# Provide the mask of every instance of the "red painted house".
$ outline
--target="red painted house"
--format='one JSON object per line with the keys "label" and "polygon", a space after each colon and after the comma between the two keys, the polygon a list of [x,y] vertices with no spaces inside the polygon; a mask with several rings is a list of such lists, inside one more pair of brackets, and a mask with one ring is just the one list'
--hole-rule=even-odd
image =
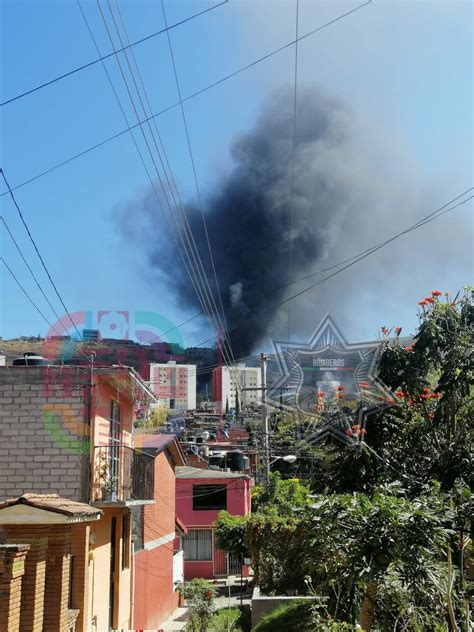
{"label": "red painted house", "polygon": [[222,509],[234,515],[245,515],[250,513],[251,509],[250,487],[251,479],[243,473],[187,467],[176,467],[176,508],[177,516],[187,529],[187,534],[182,537],[182,546],[184,553],[184,576],[186,580],[197,577],[210,578],[240,573],[240,560],[227,555],[216,547],[213,525]]}
{"label": "red painted house", "polygon": [[183,551],[174,551],[174,542],[177,535],[185,535],[186,529],[176,521],[175,502],[175,468],[185,464],[185,457],[175,436],[156,433],[136,435],[134,444],[143,451],[154,457],[154,504],[142,507],[132,508],[132,531],[134,535],[134,564],[135,602],[133,606],[133,630],[156,630],[178,606],[179,596],[177,589],[177,583],[183,580]]}

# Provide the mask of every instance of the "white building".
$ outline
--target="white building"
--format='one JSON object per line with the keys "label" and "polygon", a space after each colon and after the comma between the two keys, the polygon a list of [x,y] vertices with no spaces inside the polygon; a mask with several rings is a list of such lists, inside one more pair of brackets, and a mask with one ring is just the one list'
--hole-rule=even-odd
{"label": "white building", "polygon": [[157,398],[168,408],[178,410],[191,410],[196,409],[196,365],[190,365],[178,364],[174,361],[169,361],[166,363],[154,363],[150,364],[150,388]]}
{"label": "white building", "polygon": [[230,367],[224,366],[213,369],[212,380],[213,400],[221,403],[224,410],[228,402],[229,409],[236,407],[237,399],[237,392],[240,391],[239,401],[241,409],[247,406],[261,404],[262,391],[261,390],[261,373],[260,368],[240,366]]}

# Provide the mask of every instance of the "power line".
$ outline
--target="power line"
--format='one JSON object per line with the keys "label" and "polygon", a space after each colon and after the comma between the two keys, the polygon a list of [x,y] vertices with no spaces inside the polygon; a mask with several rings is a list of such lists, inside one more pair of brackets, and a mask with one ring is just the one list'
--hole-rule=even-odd
{"label": "power line", "polygon": [[[142,165],[145,171],[156,197],[159,204],[164,214],[164,210],[155,187],[152,179],[148,170],[141,152],[136,140],[131,129],[126,115],[117,92],[114,86],[109,73],[108,72],[104,62],[103,61],[103,66],[115,97],[116,99],[128,129],[131,135]],[[80,0],[78,0],[78,4],[83,18],[85,22],[86,26],[91,37],[98,54],[100,55],[100,51],[97,43],[91,29],[84,11],[81,5]],[[121,70],[123,79],[127,88],[130,99],[132,99],[132,105],[134,106],[133,100],[124,75],[119,61],[119,66]],[[197,314],[183,323],[184,324],[198,317],[203,312]],[[162,334],[163,335],[171,331],[177,328],[175,327]],[[172,231],[172,228],[167,217],[168,224]],[[175,237],[176,244],[179,251],[179,246]],[[110,36],[109,30],[109,37],[111,40],[112,45],[114,44]],[[187,267],[185,259],[183,259],[186,268]],[[171,185],[168,179],[168,184],[171,188]],[[147,144],[149,151],[151,150]],[[161,183],[161,179],[157,171],[159,177]],[[156,123],[154,120],[155,126],[156,128]],[[137,119],[139,120],[138,114]],[[158,135],[159,133],[157,128]],[[163,162],[162,164],[164,169]],[[104,18],[103,13],[102,16]],[[132,54],[133,56],[133,49]],[[99,7],[100,10],[100,4]],[[146,142],[146,136],[145,139]],[[171,206],[170,209],[171,212]]]}
{"label": "power line", "polygon": [[60,337],[61,335],[55,327],[50,322],[36,304],[22,285],[10,267],[2,256],[0,256],[0,259],[16,283],[28,300],[33,306],[43,319],[49,326],[52,330],[53,329]]}
{"label": "power line", "polygon": [[33,245],[39,259],[57,296],[59,299],[64,310],[77,333],[80,339],[83,339],[77,328],[55,284],[40,252],[25,220],[18,204],[7,180],[4,172],[2,168],[0,168],[1,173],[21,220]]}
{"label": "power line", "polygon": [[14,244],[23,261],[27,267],[37,286],[40,291],[51,309],[56,317],[57,321],[61,321],[61,318],[56,311],[40,284],[38,280],[31,267],[27,261],[23,253],[10,229],[3,216],[0,216],[0,219]]}
{"label": "power line", "polygon": [[[291,184],[290,201],[290,233],[289,256],[289,265],[288,278],[292,279],[293,259],[293,243],[294,239],[293,235],[294,215],[295,187],[295,168],[296,156],[297,134],[297,90],[298,68],[298,39],[299,17],[299,0],[296,0],[295,31],[295,39],[294,78],[293,113],[293,127],[292,150]],[[291,304],[289,301],[287,315],[287,339],[290,340],[291,326]]]}
{"label": "power line", "polygon": [[185,321],[164,332],[148,341],[148,343],[152,343],[155,340],[157,340],[171,332],[181,327],[194,320],[200,316],[204,313],[201,311]]}
{"label": "power line", "polygon": [[[184,108],[180,85],[177,71],[170,33],[167,31],[167,38],[175,81],[177,91],[180,103],[180,109],[182,117],[193,174],[196,191],[208,250],[215,283],[216,290],[222,313],[222,317],[225,328],[227,331],[227,326],[224,307],[218,281],[214,259],[207,226],[202,198],[198,181],[194,157],[191,144],[188,126]],[[231,361],[235,362],[234,356],[230,339],[224,333],[224,345],[227,342],[228,349]],[[216,314],[219,315],[212,291],[206,277],[206,281]],[[166,10],[165,12],[164,0],[161,0],[161,4],[165,26],[167,25]]]}
{"label": "power line", "polygon": [[[379,250],[400,237],[426,225],[472,200],[474,196],[473,194],[453,206],[449,206],[474,190],[474,187],[470,187],[465,191],[452,199],[442,206],[438,208],[419,220],[414,224],[384,241],[369,248],[359,253],[353,257],[333,266],[329,269],[339,267],[336,271],[317,282],[273,306],[253,315],[254,318],[265,314],[272,311],[323,283]],[[211,341],[216,339],[214,336],[194,346],[198,347]],[[340,269],[339,266],[347,261],[351,262]],[[240,326],[234,326],[230,331],[238,330]],[[320,271],[307,276],[313,276],[322,272]],[[295,280],[293,283],[299,282]]]}
{"label": "power line", "polygon": [[[12,191],[22,187],[56,170],[122,136],[126,134],[131,130],[137,128],[142,124],[180,106],[180,102],[176,102],[144,119],[126,129],[119,132],[70,157],[18,184],[12,187]],[[200,95],[262,62],[298,43],[294,40],[263,56],[201,89],[182,99],[184,103]],[[366,6],[373,1],[369,0],[368,1],[343,14],[298,38],[298,42],[303,40]],[[9,192],[2,192],[0,196],[6,195]]]}
{"label": "power line", "polygon": [[[114,56],[116,52],[112,52],[69,71],[52,79],[0,103],[0,107],[2,107],[40,90],[57,82],[107,59]],[[116,51],[121,52],[151,39],[172,29],[211,11],[229,2],[229,0],[223,0],[223,1],[178,22],[170,26],[150,34]]]}
{"label": "power line", "polygon": [[[170,213],[176,225],[177,233],[182,243],[183,249],[188,259],[189,268],[181,250],[166,213],[165,214],[177,246],[204,311],[206,315],[209,307],[209,318],[213,314],[209,299],[204,284],[205,274],[189,224],[187,220],[186,214],[177,189],[162,141],[156,129],[179,202],[178,206],[163,160],[150,124],[151,116],[148,121],[148,128],[151,135],[165,176],[177,211],[182,213],[181,219],[185,235],[192,257],[190,255],[179,226],[175,217],[151,148],[141,122],[134,100],[118,55],[115,56],[118,65],[149,154],[159,180],[162,191]],[[124,54],[145,118],[147,115],[146,109],[126,51]],[[116,50],[115,45],[99,1],[97,0],[97,5],[108,34],[111,45]],[[109,1],[108,3],[109,9],[118,36],[123,47],[122,39]],[[152,182],[151,183],[163,212],[164,211]],[[146,90],[142,80],[142,86],[146,96]],[[210,304],[206,307],[206,300]],[[192,268],[196,266],[197,272]],[[133,49],[130,53],[134,56]]]}

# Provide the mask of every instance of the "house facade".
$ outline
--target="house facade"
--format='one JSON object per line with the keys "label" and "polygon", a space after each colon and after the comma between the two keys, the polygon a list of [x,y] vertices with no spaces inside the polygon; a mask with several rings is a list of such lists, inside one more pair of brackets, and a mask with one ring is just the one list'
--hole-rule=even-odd
{"label": "house facade", "polygon": [[215,541],[214,525],[220,511],[225,510],[234,515],[247,515],[251,512],[250,477],[238,472],[229,472],[185,466],[176,468],[176,514],[188,531],[180,540],[184,555],[184,576],[186,580],[197,577],[212,578],[241,573],[241,560],[235,559],[219,549]]}
{"label": "house facade", "polygon": [[134,545],[135,593],[136,597],[133,606],[133,620],[135,630],[157,630],[179,605],[178,584],[183,581],[183,552],[179,549],[175,551],[173,544],[177,534],[185,535],[187,531],[183,525],[176,521],[175,503],[176,485],[175,468],[185,465],[185,457],[175,436],[156,433],[148,433],[135,436],[135,445],[154,459],[154,505],[133,507],[132,512],[132,525]]}
{"label": "house facade", "polygon": [[[62,548],[50,557],[62,561],[62,578],[67,588],[67,611],[76,611],[74,630],[78,632],[133,628],[134,574],[131,541],[131,508],[154,503],[155,462],[152,456],[134,448],[133,430],[136,407],[154,400],[153,394],[134,371],[125,367],[92,368],[79,366],[0,366],[0,502],[12,501],[0,511],[0,534],[9,545],[31,545],[26,557],[24,583],[29,581],[30,567],[38,553],[34,548],[36,542],[43,542],[41,556],[63,538]],[[50,504],[73,502],[90,507],[95,518],[76,525],[65,535],[56,532],[57,512],[47,504],[39,514],[33,506],[25,515],[24,507],[30,494],[50,498]],[[21,620],[19,630],[70,630],[64,626],[52,627],[47,623],[48,605],[46,601],[35,611],[34,624]],[[27,603],[41,604],[41,590],[22,605],[22,613],[28,613]]]}

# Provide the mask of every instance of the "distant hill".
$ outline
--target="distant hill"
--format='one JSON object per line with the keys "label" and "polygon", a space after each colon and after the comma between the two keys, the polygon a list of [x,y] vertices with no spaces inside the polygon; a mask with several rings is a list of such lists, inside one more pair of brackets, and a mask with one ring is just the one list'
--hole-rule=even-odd
{"label": "distant hill", "polygon": [[[14,359],[22,357],[26,353],[33,353],[41,356],[58,364],[68,364],[83,365],[89,363],[88,357],[94,354],[94,362],[96,366],[116,364],[121,364],[134,367],[145,380],[149,379],[149,364],[154,362],[165,363],[171,360],[180,363],[196,364],[198,366],[211,366],[217,364],[217,353],[215,349],[198,347],[184,349],[172,343],[160,342],[146,345],[132,340],[110,339],[104,339],[97,341],[78,342],[68,337],[55,337],[44,339],[33,337],[23,337],[18,339],[0,340],[0,355],[6,355],[6,365],[11,365]],[[206,372],[203,376],[198,375],[199,386],[203,385],[210,380],[211,374]]]}

